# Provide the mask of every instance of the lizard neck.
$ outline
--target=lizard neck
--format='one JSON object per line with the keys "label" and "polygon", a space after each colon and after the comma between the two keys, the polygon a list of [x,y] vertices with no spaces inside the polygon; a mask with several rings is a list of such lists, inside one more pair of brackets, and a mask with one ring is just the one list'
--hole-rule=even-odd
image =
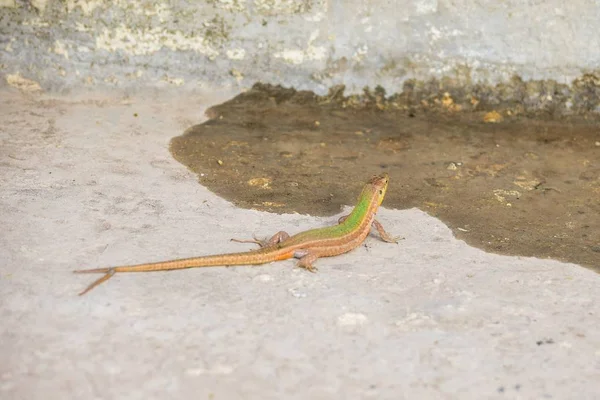
{"label": "lizard neck", "polygon": [[368,225],[373,220],[379,204],[377,197],[370,190],[364,190],[359,197],[357,204],[343,223],[345,225],[351,230],[355,229],[362,225],[368,221]]}

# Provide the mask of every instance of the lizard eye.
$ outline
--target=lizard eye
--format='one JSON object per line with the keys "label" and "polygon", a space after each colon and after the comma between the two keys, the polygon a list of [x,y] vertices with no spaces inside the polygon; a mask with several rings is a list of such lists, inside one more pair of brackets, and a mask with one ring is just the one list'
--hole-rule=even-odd
{"label": "lizard eye", "polygon": [[379,192],[380,196],[381,195],[383,194],[383,190],[380,189]]}

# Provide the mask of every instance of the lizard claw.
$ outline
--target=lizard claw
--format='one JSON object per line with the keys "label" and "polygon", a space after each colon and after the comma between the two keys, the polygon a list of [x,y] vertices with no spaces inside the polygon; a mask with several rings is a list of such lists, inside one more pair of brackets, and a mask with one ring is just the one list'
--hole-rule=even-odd
{"label": "lizard claw", "polygon": [[381,238],[386,242],[390,243],[394,243],[398,244],[400,240],[405,240],[405,237],[400,236],[396,236],[396,237]]}
{"label": "lizard claw", "polygon": [[300,262],[298,262],[298,267],[305,269],[310,272],[312,273],[316,273],[318,270],[318,268],[311,263],[300,260]]}

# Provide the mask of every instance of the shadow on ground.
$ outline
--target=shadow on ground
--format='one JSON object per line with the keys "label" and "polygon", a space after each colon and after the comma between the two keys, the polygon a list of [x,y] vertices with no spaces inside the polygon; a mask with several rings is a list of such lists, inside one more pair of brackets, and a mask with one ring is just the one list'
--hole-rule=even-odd
{"label": "shadow on ground", "polygon": [[383,206],[400,209],[417,207],[442,220],[452,228],[457,237],[485,250],[503,254],[554,258],[584,265],[600,272],[600,124],[583,118],[532,118],[476,112],[427,112],[421,109],[387,109],[377,106],[355,107],[307,92],[257,84],[253,89],[208,111],[209,121],[191,128],[171,141],[171,150],[175,158],[198,174],[200,182],[216,193],[242,207],[279,212],[296,212],[314,215],[331,215],[340,211],[341,205],[352,205],[363,183],[372,174],[387,170],[392,180]]}

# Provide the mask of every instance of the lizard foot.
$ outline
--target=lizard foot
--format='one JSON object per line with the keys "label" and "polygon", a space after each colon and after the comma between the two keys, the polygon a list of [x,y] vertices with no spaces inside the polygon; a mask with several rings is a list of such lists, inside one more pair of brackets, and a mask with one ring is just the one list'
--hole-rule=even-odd
{"label": "lizard foot", "polygon": [[300,251],[298,255],[299,255],[299,261],[297,265],[298,267],[303,268],[309,271],[309,272],[316,273],[319,269],[313,265],[314,261],[316,261],[318,257],[314,254],[309,252],[304,253]]}

